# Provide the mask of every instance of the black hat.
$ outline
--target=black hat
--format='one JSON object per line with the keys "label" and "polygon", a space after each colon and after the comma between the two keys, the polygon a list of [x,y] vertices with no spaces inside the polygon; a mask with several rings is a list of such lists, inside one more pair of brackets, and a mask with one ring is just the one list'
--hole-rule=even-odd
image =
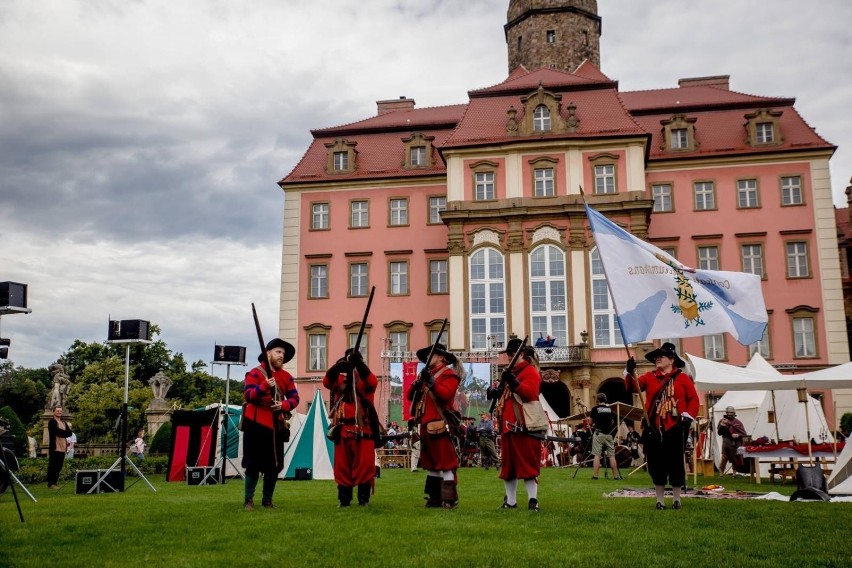
{"label": "black hat", "polygon": [[[266,348],[267,352],[276,348],[282,348],[284,351],[284,363],[289,362],[295,354],[295,347],[289,343],[279,338],[275,338],[267,343]],[[258,362],[263,362],[264,358],[264,354],[260,354],[258,357]]]}
{"label": "black hat", "polygon": [[674,366],[677,368],[684,368],[686,365],[684,361],[678,356],[675,345],[671,343],[666,342],[656,349],[647,353],[645,357],[650,363],[655,363],[657,357],[662,356],[668,357],[674,360]]}
{"label": "black hat", "polygon": [[516,353],[522,344],[523,340],[516,338],[511,338],[508,342],[504,351],[500,352],[512,356]]}
{"label": "black hat", "polygon": [[[456,356],[449,352],[443,344],[437,343],[435,345],[434,354],[442,355],[450,365],[455,365],[457,361]],[[429,362],[426,359],[432,349],[432,345],[419,349],[416,353],[418,360],[428,365]]]}

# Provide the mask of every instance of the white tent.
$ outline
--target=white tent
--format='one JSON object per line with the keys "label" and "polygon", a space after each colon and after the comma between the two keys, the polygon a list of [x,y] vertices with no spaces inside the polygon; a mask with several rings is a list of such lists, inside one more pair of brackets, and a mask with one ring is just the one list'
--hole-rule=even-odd
{"label": "white tent", "polygon": [[311,468],[313,479],[333,479],[334,445],[326,436],[329,426],[329,420],[321,393],[318,389],[315,393],[307,416],[301,415],[295,415],[291,422],[291,438],[284,451],[284,467],[279,477],[286,479],[295,479],[297,468]]}
{"label": "white tent", "polygon": [[838,458],[827,483],[828,492],[833,495],[852,495],[852,443],[847,443]]}
{"label": "white tent", "polygon": [[688,358],[693,370],[696,388],[703,391],[720,390],[724,391],[739,390],[794,390],[802,386],[812,389],[827,389],[852,388],[852,362],[814,372],[791,375],[781,374],[756,352],[749,364],[744,368],[708,360],[689,354]]}
{"label": "white tent", "polygon": [[[818,401],[809,395],[807,404],[799,403],[795,389],[801,385],[803,378],[814,374],[783,375],[775,369],[756,352],[748,365],[744,368],[724,364],[689,355],[689,360],[693,367],[696,388],[703,391],[714,390],[723,390],[727,391],[712,409],[713,459],[718,467],[721,456],[721,438],[714,434],[727,406],[736,408],[737,417],[743,424],[748,434],[754,439],[764,436],[774,440],[794,440],[800,443],[808,442],[808,420],[811,437],[823,442],[833,442],[833,435]],[[807,380],[807,387],[814,386]],[[805,413],[807,407],[807,419]]]}
{"label": "white tent", "polygon": [[[224,461],[226,477],[242,476],[244,471],[241,464],[243,453],[242,438],[243,434],[238,428],[242,412],[242,406],[219,404],[215,403],[204,407],[208,409],[220,407],[220,423],[224,423],[224,431],[221,427],[218,431],[216,443],[216,457],[217,463],[224,458],[228,458]],[[227,448],[223,447],[227,440]],[[226,414],[227,410],[227,420],[225,420]]]}

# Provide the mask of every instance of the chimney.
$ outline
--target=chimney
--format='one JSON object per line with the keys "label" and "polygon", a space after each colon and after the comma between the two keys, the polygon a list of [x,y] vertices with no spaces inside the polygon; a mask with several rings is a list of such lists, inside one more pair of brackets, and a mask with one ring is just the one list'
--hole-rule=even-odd
{"label": "chimney", "polygon": [[399,99],[393,99],[389,100],[377,101],[377,107],[379,116],[392,112],[404,110],[413,110],[415,106],[415,100],[409,99],[405,96],[400,96]]}
{"label": "chimney", "polygon": [[729,83],[730,75],[722,75],[720,76],[713,76],[689,78],[680,79],[678,82],[678,87],[688,87],[707,86],[719,88],[728,91],[730,90]]}

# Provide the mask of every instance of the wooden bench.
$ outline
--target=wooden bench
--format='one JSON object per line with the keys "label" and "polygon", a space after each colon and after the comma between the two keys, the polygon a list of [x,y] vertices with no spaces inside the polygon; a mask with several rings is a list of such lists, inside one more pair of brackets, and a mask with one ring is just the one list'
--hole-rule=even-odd
{"label": "wooden bench", "polygon": [[[775,475],[781,476],[781,483],[784,484],[788,478],[795,478],[797,469],[799,465],[806,465],[810,463],[808,459],[795,459],[791,458],[787,460],[777,460],[769,462],[769,468],[770,480],[773,484]],[[820,465],[824,474],[830,477],[834,460],[830,460],[823,458],[813,462]]]}
{"label": "wooden bench", "polygon": [[395,467],[402,468],[410,468],[411,458],[409,449],[405,448],[395,448],[393,449],[381,448],[376,450],[380,468],[387,468]]}

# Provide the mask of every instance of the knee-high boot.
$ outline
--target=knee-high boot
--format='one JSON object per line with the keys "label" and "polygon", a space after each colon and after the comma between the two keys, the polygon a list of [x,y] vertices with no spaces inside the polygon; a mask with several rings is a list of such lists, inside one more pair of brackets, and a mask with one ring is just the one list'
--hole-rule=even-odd
{"label": "knee-high boot", "polygon": [[353,496],[353,488],[340,485],[338,485],[338,493],[339,507],[349,507],[351,503]]}
{"label": "knee-high boot", "polygon": [[442,508],[456,508],[458,504],[457,484],[453,481],[442,480],[441,487],[441,492]]}
{"label": "knee-high boot", "polygon": [[441,507],[441,478],[427,475],[424,490],[428,497],[425,506],[428,508],[434,508]]}
{"label": "knee-high boot", "polygon": [[369,504],[371,491],[371,484],[369,483],[359,484],[357,493],[358,501],[359,506],[366,506]]}

